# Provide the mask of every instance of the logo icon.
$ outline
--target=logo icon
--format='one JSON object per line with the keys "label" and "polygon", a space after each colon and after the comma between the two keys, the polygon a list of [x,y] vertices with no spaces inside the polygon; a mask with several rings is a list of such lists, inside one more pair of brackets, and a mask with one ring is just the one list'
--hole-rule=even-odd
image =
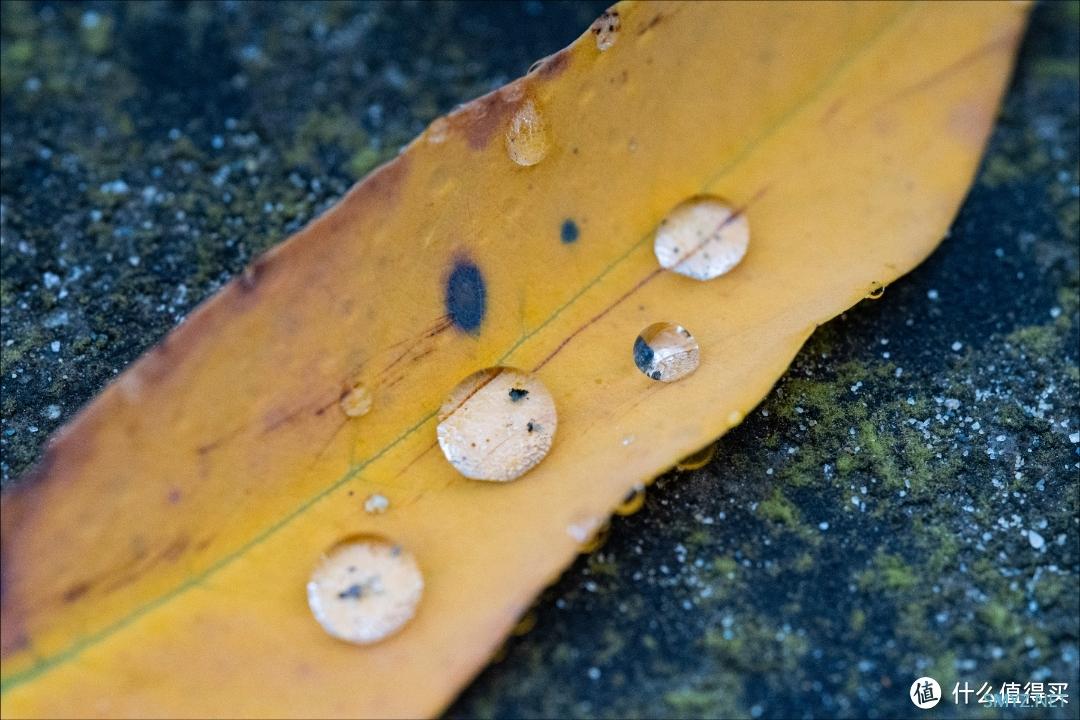
{"label": "logo icon", "polygon": [[930,677],[921,677],[914,682],[911,686],[910,693],[910,697],[914,705],[921,709],[929,709],[934,707],[940,702],[941,696],[941,690],[940,686],[936,680]]}

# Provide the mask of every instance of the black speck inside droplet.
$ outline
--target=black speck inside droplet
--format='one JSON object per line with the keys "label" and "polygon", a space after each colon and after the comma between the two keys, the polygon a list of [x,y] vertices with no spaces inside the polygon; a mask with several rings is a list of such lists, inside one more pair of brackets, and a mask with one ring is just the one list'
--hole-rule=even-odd
{"label": "black speck inside droplet", "polygon": [[527,432],[531,433],[535,431],[537,427],[535,423],[531,421],[527,423]]}
{"label": "black speck inside droplet", "polygon": [[510,399],[514,402],[518,402],[529,394],[528,390],[517,388],[513,388],[509,390],[509,395]]}
{"label": "black speck inside droplet", "polygon": [[579,236],[579,229],[576,223],[570,219],[566,219],[561,226],[560,236],[563,243],[567,244],[575,242]]}
{"label": "black speck inside droplet", "polygon": [[486,311],[486,288],[482,273],[476,265],[467,261],[458,261],[447,280],[445,292],[445,302],[448,315],[455,325],[466,332],[476,332],[480,327]]}
{"label": "black speck inside droplet", "polygon": [[359,584],[353,584],[345,590],[338,593],[338,598],[343,600],[346,599],[360,599],[363,594],[363,587]]}
{"label": "black speck inside droplet", "polygon": [[635,340],[633,352],[635,364],[643,372],[648,373],[654,358],[654,353],[652,349],[644,340],[640,335]]}

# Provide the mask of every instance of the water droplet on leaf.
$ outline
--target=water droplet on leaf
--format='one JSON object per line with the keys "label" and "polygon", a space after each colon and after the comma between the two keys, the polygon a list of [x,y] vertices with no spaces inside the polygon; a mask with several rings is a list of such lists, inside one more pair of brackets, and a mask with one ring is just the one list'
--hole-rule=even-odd
{"label": "water droplet on leaf", "polygon": [[654,244],[654,252],[661,266],[682,275],[699,280],[710,280],[727,273],[739,263],[746,254],[749,238],[748,223],[744,214],[735,211],[715,197],[699,196],[677,205],[662,221],[657,231]]}
{"label": "water droplet on leaf", "polygon": [[550,450],[557,423],[554,401],[545,386],[534,376],[512,368],[492,367],[475,373],[464,380],[452,391],[440,410],[437,431],[438,442],[448,461],[464,476],[476,480],[509,481],[519,477],[540,462]]}
{"label": "water droplet on leaf", "polygon": [[333,547],[323,556],[313,572],[307,586],[308,603],[313,615],[327,633],[336,638],[358,644],[371,644],[396,633],[413,617],[423,591],[423,578],[413,556],[402,548],[380,538],[363,537],[346,540]]}
{"label": "water droplet on leaf", "polygon": [[375,493],[366,497],[364,504],[364,510],[370,514],[382,514],[389,508],[390,502],[385,496],[379,493]]}
{"label": "water droplet on leaf", "polygon": [[694,372],[698,366],[700,361],[698,344],[691,334],[682,326],[667,322],[659,322],[649,326],[640,333],[634,342],[633,353],[635,364],[646,375],[652,379],[664,382],[672,382],[685,377]]}
{"label": "water droplet on leaf", "polygon": [[512,161],[521,166],[531,166],[537,164],[546,156],[550,144],[547,132],[546,124],[533,99],[525,99],[517,109],[512,118],[505,136],[506,149]]}
{"label": "water droplet on leaf", "polygon": [[352,417],[359,417],[368,413],[372,407],[373,401],[372,396],[365,386],[357,384],[340,400],[340,407],[347,416]]}
{"label": "water droplet on leaf", "polygon": [[583,516],[573,521],[567,528],[567,533],[580,544],[579,551],[583,553],[590,553],[600,548],[606,540],[609,529],[609,524],[601,518],[594,516]]}

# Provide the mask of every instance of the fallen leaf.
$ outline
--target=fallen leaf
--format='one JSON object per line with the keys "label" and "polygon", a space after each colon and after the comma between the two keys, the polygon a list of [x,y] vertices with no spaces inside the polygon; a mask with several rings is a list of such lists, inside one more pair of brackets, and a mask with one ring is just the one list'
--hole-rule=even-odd
{"label": "fallen leaf", "polygon": [[[814,328],[917,265],[941,239],[967,190],[997,108],[1027,11],[1023,4],[642,3],[617,5],[618,19],[545,60],[533,73],[438,120],[401,155],[353,189],[333,210],[260,259],[131,367],[53,439],[39,467],[3,500],[3,716],[412,716],[436,714],[488,659],[534,598],[577,554],[582,534],[595,530],[629,490],[723,433],[761,400]],[[558,430],[550,456],[516,482],[466,481],[444,459],[434,441],[437,410],[452,386],[476,370],[501,363],[536,372],[558,407]],[[382,536],[410,550],[423,573],[424,591],[416,617],[392,638],[364,648],[334,640],[312,619],[304,586],[324,550],[358,532]],[[651,242],[659,221],[672,207],[699,193],[719,195],[742,213],[750,227],[749,254],[731,273],[706,283],[659,270]],[[681,324],[700,342],[700,367],[672,384],[654,382],[635,369],[632,348],[637,333],[658,320]],[[338,404],[359,386],[370,395],[370,410],[350,418]],[[386,513],[364,513],[364,498],[377,491],[390,502]]]}

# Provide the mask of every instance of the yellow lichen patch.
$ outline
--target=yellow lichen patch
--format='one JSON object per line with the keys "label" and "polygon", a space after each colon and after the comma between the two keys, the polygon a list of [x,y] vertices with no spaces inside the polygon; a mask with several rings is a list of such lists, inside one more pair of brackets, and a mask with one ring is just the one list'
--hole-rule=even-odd
{"label": "yellow lichen patch", "polygon": [[[539,591],[568,564],[630,490],[718,436],[760,401],[814,328],[917,265],[941,240],[973,177],[1027,12],[1008,3],[643,3],[619,4],[619,43],[601,55],[591,32],[544,62],[506,98],[493,92],[432,126],[429,136],[365,179],[331,211],[261,259],[125,372],[55,438],[39,468],[2,502],[2,703],[3,716],[420,716],[437,714],[493,654]],[[480,368],[498,365],[522,367],[542,382],[558,405],[560,427],[547,457],[516,482],[493,484],[467,480],[441,455],[436,436],[439,406],[457,383]],[[305,588],[318,558],[343,537],[375,533],[407,548],[424,572],[423,600],[398,632],[363,648],[331,638],[310,615]],[[702,283],[659,268],[652,245],[661,218],[688,198],[720,196],[750,219],[753,246],[733,272]],[[630,344],[643,327],[666,318],[691,329],[702,350],[698,370],[674,384],[648,382],[635,367]],[[542,161],[527,168],[509,160],[504,138],[526,98],[541,112],[551,143]],[[360,373],[379,399],[362,421],[352,421],[334,406]],[[384,514],[363,512],[362,499],[376,492],[394,500]]]}

